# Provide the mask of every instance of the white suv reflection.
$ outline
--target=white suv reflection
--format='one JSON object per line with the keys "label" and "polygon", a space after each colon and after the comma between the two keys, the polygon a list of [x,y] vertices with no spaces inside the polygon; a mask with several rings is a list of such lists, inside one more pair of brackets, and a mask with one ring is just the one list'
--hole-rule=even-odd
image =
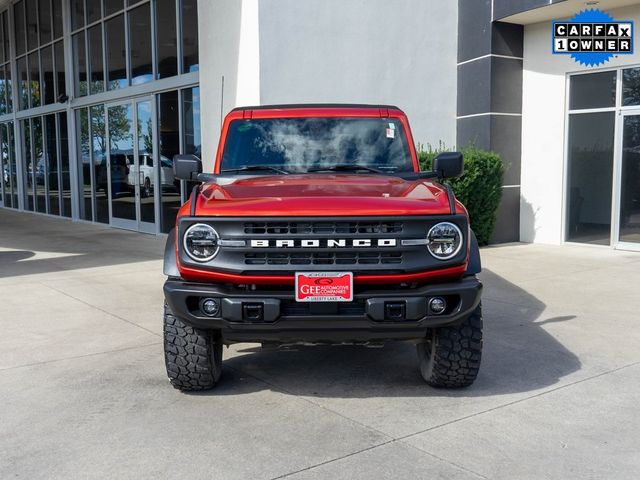
{"label": "white suv reflection", "polygon": [[[147,153],[143,153],[139,155],[139,182],[141,195],[144,197],[151,196],[155,183],[155,171],[152,154]],[[177,185],[173,172],[173,164],[171,160],[164,156],[160,156],[160,182],[161,188],[169,187],[173,188]],[[134,164],[128,164],[127,184],[133,189],[135,185],[136,171]],[[128,161],[133,160],[128,155]]]}

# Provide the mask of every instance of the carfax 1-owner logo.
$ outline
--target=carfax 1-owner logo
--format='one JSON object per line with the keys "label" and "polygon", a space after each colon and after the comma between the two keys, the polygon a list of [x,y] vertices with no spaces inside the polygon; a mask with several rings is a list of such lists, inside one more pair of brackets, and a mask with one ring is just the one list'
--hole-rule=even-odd
{"label": "carfax 1-owner logo", "polygon": [[634,47],[634,26],[632,20],[616,20],[607,13],[597,9],[583,10],[568,21],[554,21],[552,31],[553,53],[570,55],[575,61],[586,66],[597,66],[608,61],[613,57],[622,54],[632,54]]}

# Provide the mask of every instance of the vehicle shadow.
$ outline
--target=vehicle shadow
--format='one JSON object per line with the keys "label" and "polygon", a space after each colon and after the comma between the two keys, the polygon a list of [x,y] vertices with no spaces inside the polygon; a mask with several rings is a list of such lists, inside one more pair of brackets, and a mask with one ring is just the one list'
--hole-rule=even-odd
{"label": "vehicle shadow", "polygon": [[571,320],[576,317],[569,313],[547,318],[544,313],[546,305],[526,291],[485,268],[481,276],[485,287],[483,310],[485,330],[484,350],[480,375],[472,387],[459,390],[440,390],[426,386],[418,371],[415,345],[405,342],[390,342],[380,349],[355,346],[304,346],[288,349],[277,349],[241,345],[225,351],[224,379],[215,389],[198,395],[236,395],[250,392],[249,383],[256,389],[272,389],[295,395],[342,398],[449,396],[454,397],[471,397],[497,395],[538,390],[556,384],[561,378],[581,369],[579,358],[543,329],[543,325]]}

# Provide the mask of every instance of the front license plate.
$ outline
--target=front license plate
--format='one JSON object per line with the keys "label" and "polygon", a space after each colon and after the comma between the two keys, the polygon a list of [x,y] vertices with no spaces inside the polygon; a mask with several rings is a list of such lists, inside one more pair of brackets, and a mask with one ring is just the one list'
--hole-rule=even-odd
{"label": "front license plate", "polygon": [[350,272],[296,272],[295,277],[296,302],[348,302],[353,300],[353,274]]}

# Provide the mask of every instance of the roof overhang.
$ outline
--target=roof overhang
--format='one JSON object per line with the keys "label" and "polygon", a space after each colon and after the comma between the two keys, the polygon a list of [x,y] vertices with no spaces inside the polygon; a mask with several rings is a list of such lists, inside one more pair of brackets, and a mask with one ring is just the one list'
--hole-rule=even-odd
{"label": "roof overhang", "polygon": [[640,1],[635,0],[565,0],[558,3],[554,3],[511,15],[503,18],[495,19],[504,22],[524,25],[559,19],[570,18],[580,11],[591,8],[597,8],[608,11],[613,9],[635,5],[640,5]]}

